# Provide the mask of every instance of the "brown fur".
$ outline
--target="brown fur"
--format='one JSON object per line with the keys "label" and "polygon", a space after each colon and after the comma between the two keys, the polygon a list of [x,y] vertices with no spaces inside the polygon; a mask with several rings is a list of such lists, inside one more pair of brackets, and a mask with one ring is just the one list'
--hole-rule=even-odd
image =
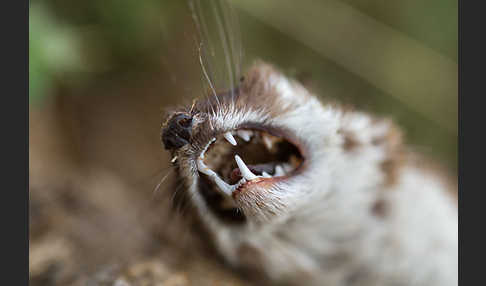
{"label": "brown fur", "polygon": [[291,105],[285,108],[280,101],[277,91],[267,88],[269,77],[273,74],[277,73],[275,69],[271,65],[265,64],[262,62],[258,62],[248,71],[247,75],[241,85],[240,92],[246,96],[239,97],[238,103],[244,108],[248,106],[256,106],[254,107],[264,106],[269,109],[269,114],[272,118],[284,113],[291,111],[291,110],[296,107]]}
{"label": "brown fur", "polygon": [[392,124],[385,136],[379,137],[374,139],[372,143],[375,145],[380,145],[384,144],[386,149],[386,158],[381,164],[381,168],[385,175],[385,179],[384,184],[388,187],[393,185],[397,182],[400,173],[400,169],[404,166],[405,160],[405,153],[404,148],[402,144],[402,131]]}
{"label": "brown fur", "polygon": [[348,132],[342,132],[344,140],[343,145],[344,150],[348,152],[350,152],[356,149],[360,144],[360,143],[355,137],[352,133]]}
{"label": "brown fur", "polygon": [[378,217],[383,218],[387,215],[388,210],[388,206],[386,201],[383,199],[378,199],[373,205],[371,209],[372,213]]}

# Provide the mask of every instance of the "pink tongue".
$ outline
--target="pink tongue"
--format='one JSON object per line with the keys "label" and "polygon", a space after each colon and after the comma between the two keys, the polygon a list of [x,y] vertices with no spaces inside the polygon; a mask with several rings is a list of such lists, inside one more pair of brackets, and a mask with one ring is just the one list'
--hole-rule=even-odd
{"label": "pink tongue", "polygon": [[[266,163],[268,164],[248,165],[246,166],[256,175],[261,175],[264,171],[270,174],[274,173],[274,168],[275,164],[271,163]],[[238,182],[242,177],[239,168],[234,168],[236,169],[233,169],[230,175],[230,184],[234,184]]]}
{"label": "pink tongue", "polygon": [[[234,168],[230,174],[230,184],[234,184],[236,183],[242,178],[240,170],[237,168]],[[250,169],[251,171],[251,168],[248,164],[248,166]]]}

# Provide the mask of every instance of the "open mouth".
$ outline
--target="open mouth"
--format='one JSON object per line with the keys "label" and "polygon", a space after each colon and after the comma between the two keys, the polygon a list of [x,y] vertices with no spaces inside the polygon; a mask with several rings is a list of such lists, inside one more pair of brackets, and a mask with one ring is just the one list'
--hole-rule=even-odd
{"label": "open mouth", "polygon": [[264,190],[271,187],[273,183],[287,178],[293,175],[303,163],[304,159],[298,147],[282,136],[277,136],[278,132],[273,131],[272,134],[266,130],[244,128],[225,132],[210,140],[197,159],[197,168],[201,174],[202,194],[210,207],[225,218],[240,218],[243,214],[237,210],[232,197],[238,192],[244,192],[246,188],[257,185]]}

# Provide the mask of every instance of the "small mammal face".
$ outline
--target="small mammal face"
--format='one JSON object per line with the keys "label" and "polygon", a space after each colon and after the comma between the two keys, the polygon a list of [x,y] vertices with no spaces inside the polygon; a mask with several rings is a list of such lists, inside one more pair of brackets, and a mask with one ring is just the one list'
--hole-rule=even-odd
{"label": "small mammal face", "polygon": [[[173,161],[184,184],[186,199],[193,206],[197,217],[209,234],[215,247],[231,264],[251,269],[261,273],[272,280],[298,284],[304,281],[309,285],[410,285],[404,277],[411,277],[420,272],[416,285],[452,285],[457,276],[457,210],[442,192],[442,186],[419,171],[406,166],[399,134],[389,121],[375,119],[363,113],[346,111],[334,105],[324,105],[300,85],[288,79],[266,63],[258,63],[249,70],[237,89],[195,101],[190,108],[173,112],[163,126],[162,141],[173,156]],[[423,217],[434,223],[434,228],[429,227],[429,223],[416,217]]]}
{"label": "small mammal face", "polygon": [[[320,117],[325,110],[315,98],[310,96],[301,86],[288,80],[268,65],[260,64],[252,69],[248,76],[233,93],[224,93],[198,101],[188,111],[177,111],[170,115],[162,130],[162,140],[166,149],[170,149],[177,158],[177,165],[182,176],[197,198],[192,202],[203,209],[209,207],[212,219],[222,224],[228,224],[232,227],[241,224],[271,220],[289,211],[293,203],[288,188],[300,182],[293,180],[308,169],[307,157],[310,153],[310,149],[326,142],[315,144],[311,140],[322,129],[318,122]],[[307,118],[316,118],[302,125],[300,117],[304,112]]]}

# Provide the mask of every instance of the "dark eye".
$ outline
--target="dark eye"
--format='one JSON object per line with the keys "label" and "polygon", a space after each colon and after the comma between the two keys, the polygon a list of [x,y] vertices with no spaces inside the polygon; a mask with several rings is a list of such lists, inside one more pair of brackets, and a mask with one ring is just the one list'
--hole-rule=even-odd
{"label": "dark eye", "polygon": [[181,113],[173,116],[169,121],[167,125],[163,130],[162,135],[162,141],[166,149],[176,149],[188,144],[191,138],[192,134],[192,116],[185,114]]}

